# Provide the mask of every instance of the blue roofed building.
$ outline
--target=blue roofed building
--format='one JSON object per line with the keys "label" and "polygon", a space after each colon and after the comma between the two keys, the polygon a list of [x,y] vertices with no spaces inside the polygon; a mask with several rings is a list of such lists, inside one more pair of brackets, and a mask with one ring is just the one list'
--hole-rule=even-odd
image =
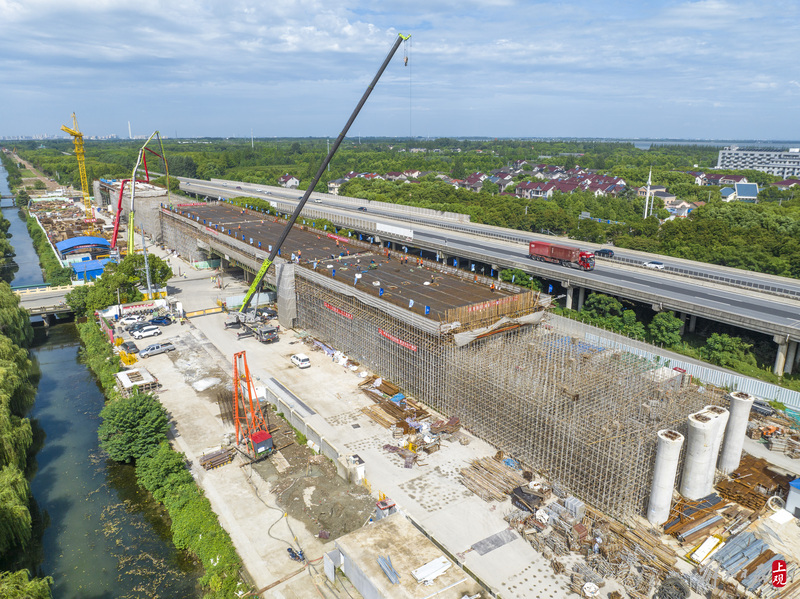
{"label": "blue roofed building", "polygon": [[757,202],[759,190],[757,183],[736,183],[735,188],[737,199],[744,202]]}
{"label": "blue roofed building", "polygon": [[109,253],[111,246],[110,241],[102,237],[90,236],[80,236],[67,239],[56,243],[55,246],[61,260],[66,259],[71,255],[78,254],[89,254],[94,258],[100,255]]}
{"label": "blue roofed building", "polygon": [[105,265],[112,260],[105,258],[107,259],[93,260],[86,260],[78,262],[74,262],[70,265],[78,280],[90,281],[99,277],[103,274]]}
{"label": "blue roofed building", "polygon": [[726,202],[735,201],[737,198],[735,189],[730,187],[723,187],[720,191],[721,199]]}

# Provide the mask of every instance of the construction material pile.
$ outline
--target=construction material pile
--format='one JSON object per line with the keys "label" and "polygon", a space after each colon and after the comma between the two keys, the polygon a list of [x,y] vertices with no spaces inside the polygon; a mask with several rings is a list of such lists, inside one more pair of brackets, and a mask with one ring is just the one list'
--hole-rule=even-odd
{"label": "construction material pile", "polygon": [[485,501],[502,501],[516,488],[528,483],[520,472],[511,468],[492,457],[485,457],[473,461],[470,467],[461,469],[461,483]]}
{"label": "construction material pile", "polygon": [[770,469],[769,464],[766,460],[748,455],[742,457],[740,465],[730,476],[730,480],[721,481],[716,487],[720,495],[724,498],[737,503],[747,508],[757,511],[762,509],[770,497],[777,494],[785,496],[788,491],[788,486],[791,479]]}
{"label": "construction material pile", "polygon": [[629,598],[642,599],[650,596],[659,580],[676,576],[677,554],[654,535],[640,525],[630,528],[613,521],[586,506],[574,497],[569,496],[536,510],[535,514],[518,509],[505,518],[536,550],[544,554],[545,558],[555,561],[557,557],[568,556],[570,552],[582,554],[586,560],[573,565],[570,575],[570,588],[577,593],[588,583],[602,590],[608,580],[614,580],[625,589]]}
{"label": "construction material pile", "polygon": [[362,412],[386,429],[394,427],[401,430],[403,434],[409,434],[418,431],[430,432],[430,426],[425,426],[426,421],[430,420],[430,415],[423,407],[404,395],[397,386],[383,379],[376,377],[370,377],[359,385],[362,391],[375,402],[375,405],[363,408]]}
{"label": "construction material pile", "polygon": [[206,470],[210,470],[227,464],[233,461],[236,451],[233,447],[223,448],[219,450],[207,453],[200,456],[199,461],[200,465]]}
{"label": "construction material pile", "polygon": [[722,507],[723,501],[717,494],[713,493],[697,501],[681,499],[673,505],[670,514],[670,520],[663,524],[664,533],[675,536],[681,543],[693,543],[712,534],[725,525],[723,517],[717,513],[717,509]]}
{"label": "construction material pile", "polygon": [[[788,561],[785,556],[774,552],[767,543],[757,537],[751,532],[745,532],[729,539],[725,545],[715,553],[713,559],[718,563],[720,568],[729,574],[749,591],[760,597],[772,597],[780,594],[786,596],[800,588],[800,580],[795,580],[798,573],[797,564]],[[785,581],[787,585],[783,588],[773,587],[772,580],[773,565],[778,559],[786,562]]]}

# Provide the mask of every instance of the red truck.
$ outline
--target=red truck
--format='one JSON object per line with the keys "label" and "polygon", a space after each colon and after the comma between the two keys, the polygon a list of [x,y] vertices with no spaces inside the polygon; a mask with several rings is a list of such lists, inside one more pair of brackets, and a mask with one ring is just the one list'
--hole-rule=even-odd
{"label": "red truck", "polygon": [[586,252],[576,248],[538,241],[534,241],[529,243],[529,258],[541,261],[561,264],[563,266],[576,266],[586,271],[590,271],[594,269],[595,263],[595,258],[594,254],[590,252]]}

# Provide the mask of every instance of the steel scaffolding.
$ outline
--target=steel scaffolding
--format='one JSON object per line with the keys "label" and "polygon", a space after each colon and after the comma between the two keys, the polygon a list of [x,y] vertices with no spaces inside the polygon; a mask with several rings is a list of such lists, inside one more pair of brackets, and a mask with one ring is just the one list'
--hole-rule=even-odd
{"label": "steel scaffolding", "polygon": [[[649,495],[658,430],[666,428],[685,432],[687,415],[711,403],[725,404],[721,394],[686,384],[674,376],[657,376],[658,365],[633,355],[595,346],[560,332],[549,325],[525,326],[481,338],[461,348],[454,344],[452,333],[486,325],[486,318],[476,316],[468,323],[422,323],[417,316],[384,301],[382,305],[352,289],[332,288],[326,278],[312,277],[299,268],[296,279],[298,324],[401,387],[407,393],[445,415],[459,416],[463,424],[477,435],[608,514],[620,518],[643,512]],[[537,305],[525,304],[528,311],[543,309]],[[472,313],[465,307],[461,314]]]}

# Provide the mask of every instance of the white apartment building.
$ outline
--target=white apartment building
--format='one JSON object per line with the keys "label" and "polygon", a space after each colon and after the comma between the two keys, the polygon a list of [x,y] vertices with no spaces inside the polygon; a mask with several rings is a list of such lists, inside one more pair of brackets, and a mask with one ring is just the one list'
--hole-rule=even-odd
{"label": "white apartment building", "polygon": [[757,149],[741,149],[736,146],[730,146],[722,149],[719,153],[717,168],[730,169],[748,169],[766,172],[784,178],[788,178],[800,176],[800,148],[790,148],[786,151],[763,150]]}

